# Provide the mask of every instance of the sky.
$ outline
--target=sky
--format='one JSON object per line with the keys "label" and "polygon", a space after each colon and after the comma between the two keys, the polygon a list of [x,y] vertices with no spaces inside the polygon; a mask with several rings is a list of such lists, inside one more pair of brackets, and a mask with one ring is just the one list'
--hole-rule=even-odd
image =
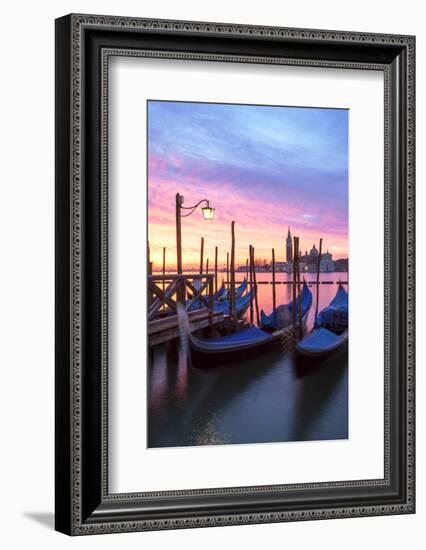
{"label": "sky", "polygon": [[182,221],[183,268],[199,266],[201,236],[205,239],[204,259],[209,257],[210,267],[214,261],[214,247],[219,246],[219,267],[226,264],[226,253],[231,247],[231,222],[235,221],[237,266],[246,262],[249,244],[254,245],[256,258],[271,260],[271,249],[275,248],[276,261],[285,261],[285,241],[289,225],[293,236],[299,236],[302,251],[309,250],[323,238],[323,250],[329,250],[334,259],[348,257],[348,110],[336,109],[157,101],[148,101],[148,236],[154,269],[162,265],[162,249],[166,246],[166,262],[169,270],[176,267],[175,196],[177,192],[184,196],[184,206],[190,206],[202,199],[208,199],[215,212],[213,221],[204,221],[200,208]]}

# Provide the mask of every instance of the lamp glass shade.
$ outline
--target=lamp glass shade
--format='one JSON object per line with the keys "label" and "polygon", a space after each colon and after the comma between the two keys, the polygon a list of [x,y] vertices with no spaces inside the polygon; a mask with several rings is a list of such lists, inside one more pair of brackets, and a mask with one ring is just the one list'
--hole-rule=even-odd
{"label": "lamp glass shade", "polygon": [[209,206],[205,206],[207,207],[202,207],[202,211],[203,217],[205,220],[212,220],[214,216],[214,211],[215,209]]}

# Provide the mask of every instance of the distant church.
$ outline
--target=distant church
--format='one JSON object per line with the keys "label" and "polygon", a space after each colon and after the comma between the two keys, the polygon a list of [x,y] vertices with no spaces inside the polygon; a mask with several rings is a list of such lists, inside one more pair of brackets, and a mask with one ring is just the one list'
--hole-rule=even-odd
{"label": "distant church", "polygon": [[[301,270],[305,271],[314,272],[317,270],[319,252],[314,243],[313,246],[309,253],[306,250],[304,255],[300,250],[299,252],[299,259]],[[335,271],[335,263],[332,258],[332,253],[331,255],[327,249],[327,252],[321,254],[320,263],[320,271]],[[289,226],[286,241],[286,263],[291,264],[293,260],[293,242],[290,230]],[[347,260],[346,263],[341,270],[347,270]]]}
{"label": "distant church", "polygon": [[[305,263],[308,264],[317,264],[319,252],[314,243],[313,246],[309,253],[306,250],[304,255],[303,256],[301,250],[299,254],[300,261]],[[330,261],[332,257],[331,254],[329,254],[328,250],[326,253],[322,253],[321,256],[321,260],[326,259],[330,259]]]}
{"label": "distant church", "polygon": [[288,233],[286,241],[286,261],[290,264],[293,260],[293,243],[290,231],[290,227],[288,227]]}

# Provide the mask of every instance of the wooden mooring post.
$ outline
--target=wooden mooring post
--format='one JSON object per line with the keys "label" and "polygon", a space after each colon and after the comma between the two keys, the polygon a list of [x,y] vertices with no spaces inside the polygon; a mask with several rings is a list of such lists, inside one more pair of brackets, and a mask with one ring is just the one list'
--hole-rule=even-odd
{"label": "wooden mooring post", "polygon": [[273,310],[277,309],[276,308],[276,286],[275,267],[275,251],[273,247],[272,249],[272,290],[273,306]]}
{"label": "wooden mooring post", "polygon": [[297,237],[297,283],[298,305],[298,318],[299,330],[300,338],[304,337],[303,336],[302,310],[301,291],[300,268],[300,254],[299,241],[299,237]]}
{"label": "wooden mooring post", "polygon": [[319,247],[319,252],[317,264],[317,268],[316,287],[316,304],[315,315],[315,319],[314,323],[316,324],[317,316],[318,316],[319,302],[319,292],[320,286],[319,282],[320,276],[320,266],[322,251],[322,238],[320,238]]}
{"label": "wooden mooring post", "polygon": [[233,325],[235,326],[237,321],[236,308],[235,283],[235,223],[233,220],[231,223],[231,251],[230,274],[231,286],[230,293],[230,313]]}
{"label": "wooden mooring post", "polygon": [[163,282],[162,286],[163,290],[164,293],[165,287],[165,274],[166,256],[166,247],[163,247],[163,259],[162,268]]}
{"label": "wooden mooring post", "polygon": [[201,237],[200,254],[200,268],[199,270],[200,274],[203,274],[204,255],[204,237]]}
{"label": "wooden mooring post", "polygon": [[218,246],[216,246],[215,249],[215,255],[214,274],[214,278],[215,276],[214,283],[214,292],[217,293],[218,287]]}
{"label": "wooden mooring post", "polygon": [[253,274],[252,253],[252,245],[249,245],[249,279],[250,301],[250,322],[252,325],[254,320],[253,299]]}
{"label": "wooden mooring post", "polygon": [[258,307],[258,291],[256,275],[255,253],[255,249],[253,245],[252,247],[252,255],[253,275],[253,279],[254,289],[255,293],[254,298],[256,313],[256,315],[257,325],[260,326],[259,305]]}
{"label": "wooden mooring post", "polygon": [[229,290],[229,252],[227,252],[227,256],[226,271],[226,281],[228,292]]}
{"label": "wooden mooring post", "polygon": [[[152,275],[153,273],[153,263],[151,262],[150,253],[150,244],[148,240],[147,247],[147,256],[148,272],[148,276]],[[152,292],[148,291],[148,305],[150,305],[151,304],[153,300],[153,296]]]}
{"label": "wooden mooring post", "polygon": [[296,251],[297,237],[293,237],[294,250],[293,255],[293,262],[292,285],[292,322],[294,327],[296,323],[296,283],[297,279],[296,274],[297,267],[296,256],[297,252]]}
{"label": "wooden mooring post", "polygon": [[[208,292],[209,314],[209,322],[211,328],[213,326],[214,304],[214,283],[213,278],[209,277],[208,288]],[[207,261],[207,266],[208,264],[208,259]]]}

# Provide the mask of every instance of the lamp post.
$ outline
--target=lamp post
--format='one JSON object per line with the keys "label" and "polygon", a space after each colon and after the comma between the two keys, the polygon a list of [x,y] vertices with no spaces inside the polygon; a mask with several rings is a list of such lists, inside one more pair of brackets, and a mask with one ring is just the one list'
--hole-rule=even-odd
{"label": "lamp post", "polygon": [[[188,207],[183,205],[184,197],[178,193],[176,195],[176,232],[177,254],[177,273],[182,275],[182,246],[181,223],[181,218],[190,216],[200,205],[204,204],[206,205],[201,208],[204,220],[213,220],[215,209],[211,207],[209,201],[205,199],[200,200],[197,204]],[[187,213],[182,213],[183,210],[188,211]]]}

